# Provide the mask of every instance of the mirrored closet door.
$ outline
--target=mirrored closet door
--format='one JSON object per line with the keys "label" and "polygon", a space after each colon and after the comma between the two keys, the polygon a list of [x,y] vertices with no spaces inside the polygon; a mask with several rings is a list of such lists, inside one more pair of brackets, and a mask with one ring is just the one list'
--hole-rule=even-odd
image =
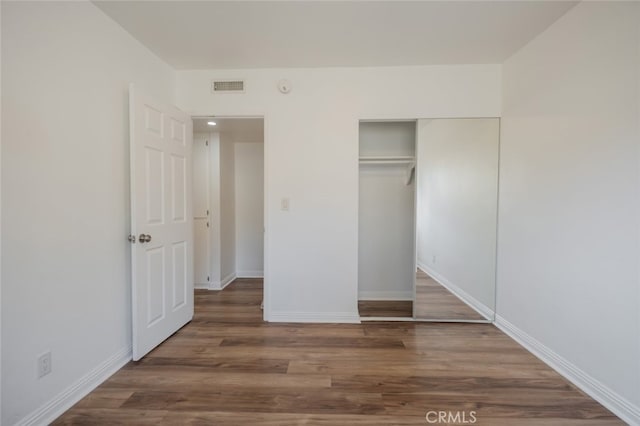
{"label": "mirrored closet door", "polygon": [[461,119],[420,119],[417,124],[416,169],[416,247],[417,269],[414,305],[414,318],[425,320],[478,321],[493,320],[495,309],[495,282],[499,143],[499,118],[467,118]]}

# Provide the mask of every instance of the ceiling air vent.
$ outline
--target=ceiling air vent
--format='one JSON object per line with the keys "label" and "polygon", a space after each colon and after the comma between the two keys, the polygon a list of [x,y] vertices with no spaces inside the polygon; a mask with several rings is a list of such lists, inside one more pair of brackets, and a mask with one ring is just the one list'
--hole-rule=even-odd
{"label": "ceiling air vent", "polygon": [[244,93],[244,80],[213,80],[211,88],[212,93]]}

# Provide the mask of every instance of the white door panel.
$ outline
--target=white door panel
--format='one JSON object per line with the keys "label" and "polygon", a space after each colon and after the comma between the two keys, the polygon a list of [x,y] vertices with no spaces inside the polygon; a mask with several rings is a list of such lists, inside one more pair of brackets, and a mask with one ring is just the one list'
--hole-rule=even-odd
{"label": "white door panel", "polygon": [[172,255],[173,265],[172,269],[173,273],[172,282],[172,308],[174,311],[184,306],[187,302],[187,293],[189,289],[187,274],[187,241],[174,243],[172,247],[173,252]]}
{"label": "white door panel", "polygon": [[194,255],[194,262],[195,284],[199,287],[208,287],[210,283],[210,272],[209,239],[209,229],[207,226],[208,218],[196,218],[194,221],[194,244],[195,248]]}
{"label": "white door panel", "polygon": [[192,124],[190,117],[174,107],[164,106],[130,88],[130,115],[132,235],[136,237],[136,242],[132,246],[132,308],[133,330],[133,359],[138,360],[193,318],[193,226],[191,182]]}
{"label": "white door panel", "polygon": [[193,164],[192,168],[193,176],[193,206],[195,218],[205,218],[208,216],[209,204],[209,182],[210,178],[209,165],[209,160],[210,154],[209,150],[208,139],[196,136],[193,142]]}
{"label": "white door panel", "polygon": [[194,232],[194,263],[195,285],[199,287],[209,287],[210,283],[210,265],[211,261],[210,257],[209,210],[209,182],[210,178],[209,169],[209,161],[210,155],[209,151],[208,138],[196,137],[193,142],[193,165],[192,174],[193,178]]}

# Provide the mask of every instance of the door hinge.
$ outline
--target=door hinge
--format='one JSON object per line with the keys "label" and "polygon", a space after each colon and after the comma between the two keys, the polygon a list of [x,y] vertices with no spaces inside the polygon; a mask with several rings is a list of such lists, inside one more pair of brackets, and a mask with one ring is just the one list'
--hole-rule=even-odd
{"label": "door hinge", "polygon": [[209,216],[209,210],[206,210],[206,215]]}
{"label": "door hinge", "polygon": [[210,281],[210,277],[208,275],[207,277],[207,281]]}
{"label": "door hinge", "polygon": [[208,140],[206,140],[205,143],[206,146],[208,146]]}
{"label": "door hinge", "polygon": [[209,222],[206,223],[207,228],[209,228]]}

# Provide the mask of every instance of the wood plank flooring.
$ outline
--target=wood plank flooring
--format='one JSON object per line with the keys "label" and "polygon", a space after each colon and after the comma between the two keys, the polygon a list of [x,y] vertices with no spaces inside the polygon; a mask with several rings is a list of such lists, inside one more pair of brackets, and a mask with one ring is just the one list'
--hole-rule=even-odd
{"label": "wood plank flooring", "polygon": [[484,317],[471,308],[448,290],[424,272],[418,269],[416,277],[416,318],[438,320],[484,320]]}
{"label": "wood plank flooring", "polygon": [[195,319],[138,363],[131,362],[69,410],[54,423],[59,425],[285,425],[425,425],[428,411],[451,411],[452,415],[465,413],[467,421],[473,411],[477,424],[494,426],[583,425],[603,426],[625,424],[581,392],[490,324],[391,322],[369,322],[361,324],[299,324],[263,323],[260,307],[262,292],[260,280],[238,280],[221,292],[196,291]]}
{"label": "wood plank flooring", "polygon": [[361,317],[402,317],[413,318],[413,301],[358,301],[358,309]]}
{"label": "wood plank flooring", "polygon": [[[447,289],[423,271],[418,270],[416,274],[416,318],[430,320],[484,320],[485,318],[467,305]],[[404,317],[413,318],[413,301],[359,301],[358,306],[360,317]]]}

